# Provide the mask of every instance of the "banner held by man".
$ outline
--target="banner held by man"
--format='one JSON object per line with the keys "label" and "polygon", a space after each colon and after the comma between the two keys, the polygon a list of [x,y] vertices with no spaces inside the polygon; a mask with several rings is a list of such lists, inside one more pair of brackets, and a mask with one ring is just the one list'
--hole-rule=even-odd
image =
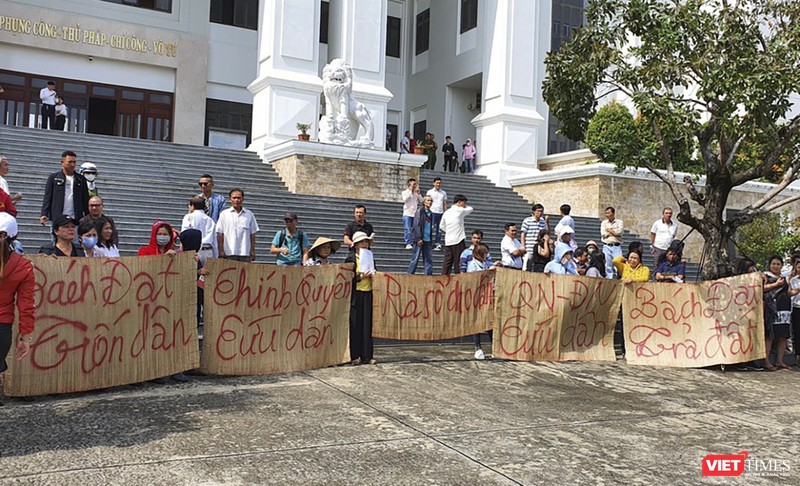
{"label": "banner held by man", "polygon": [[632,284],[626,290],[623,302],[623,320],[628,363],[676,367],[701,367],[722,364],[732,364],[765,358],[762,278],[760,274],[747,274],[740,276],[693,284],[646,283]]}
{"label": "banner held by man", "polygon": [[374,287],[373,320],[373,337],[388,339],[423,341],[450,339],[482,332],[491,329],[494,319],[494,269],[481,272],[465,273],[449,276],[422,276],[388,273],[377,273],[373,278]]}
{"label": "banner held by man", "polygon": [[226,260],[209,260],[207,266],[209,273],[205,281],[204,339],[201,368],[204,372],[220,375],[242,375],[265,374],[305,370],[341,364],[349,361],[349,319],[353,272],[352,265],[331,265],[307,267],[256,265]]}
{"label": "banner held by man", "polygon": [[5,377],[4,392],[9,396],[28,396],[83,391],[145,381],[196,368],[199,363],[196,320],[196,293],[194,252],[174,256],[108,259],[102,258],[60,258],[40,256],[29,257],[34,266],[36,282],[34,290],[36,327],[32,337],[31,352],[22,361],[8,360],[10,368]]}
{"label": "banner held by man", "polygon": [[500,269],[497,276],[497,320],[493,340],[493,353],[495,357],[514,360],[539,361],[592,360],[614,361],[613,336],[622,296],[622,284],[614,280],[523,272],[505,269]]}

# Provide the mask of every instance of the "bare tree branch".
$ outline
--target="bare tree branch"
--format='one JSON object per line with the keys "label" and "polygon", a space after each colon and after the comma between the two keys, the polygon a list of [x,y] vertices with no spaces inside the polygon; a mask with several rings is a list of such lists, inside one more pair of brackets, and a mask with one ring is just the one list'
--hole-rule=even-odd
{"label": "bare tree branch", "polygon": [[766,193],[758,200],[745,207],[742,211],[754,211],[761,208],[778,195],[790,184],[798,178],[794,167],[790,167],[785,173],[781,181]]}
{"label": "bare tree branch", "polygon": [[741,145],[745,138],[745,135],[741,135],[735,143],[725,163],[726,168],[730,169],[732,164],[735,160],[735,156],[738,152]]}
{"label": "bare tree branch", "polygon": [[705,206],[706,202],[706,198],[705,194],[698,190],[694,184],[690,175],[686,175],[683,180],[684,184],[691,199],[695,201],[702,206]]}
{"label": "bare tree branch", "polygon": [[796,194],[796,195],[783,199],[763,208],[762,211],[765,213],[771,212],[795,201],[800,200],[800,194]]}

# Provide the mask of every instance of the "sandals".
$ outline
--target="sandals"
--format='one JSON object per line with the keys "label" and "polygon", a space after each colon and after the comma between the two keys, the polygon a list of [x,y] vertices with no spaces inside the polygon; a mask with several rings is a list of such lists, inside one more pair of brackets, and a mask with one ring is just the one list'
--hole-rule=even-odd
{"label": "sandals", "polygon": [[777,368],[783,369],[790,370],[793,368],[789,366],[784,363],[780,363],[782,364],[777,365]]}
{"label": "sandals", "polygon": [[779,370],[778,369],[778,368],[769,363],[765,363],[764,365],[764,369],[771,372]]}

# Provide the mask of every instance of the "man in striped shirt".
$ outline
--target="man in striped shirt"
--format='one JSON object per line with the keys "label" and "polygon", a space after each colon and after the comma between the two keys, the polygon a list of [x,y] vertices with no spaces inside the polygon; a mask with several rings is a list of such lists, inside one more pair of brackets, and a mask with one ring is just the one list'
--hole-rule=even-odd
{"label": "man in striped shirt", "polygon": [[520,242],[525,248],[526,252],[524,256],[523,269],[528,269],[527,263],[534,253],[538,234],[540,230],[545,230],[549,233],[549,216],[543,216],[544,210],[543,205],[537,203],[532,206],[532,216],[524,219],[520,229]]}

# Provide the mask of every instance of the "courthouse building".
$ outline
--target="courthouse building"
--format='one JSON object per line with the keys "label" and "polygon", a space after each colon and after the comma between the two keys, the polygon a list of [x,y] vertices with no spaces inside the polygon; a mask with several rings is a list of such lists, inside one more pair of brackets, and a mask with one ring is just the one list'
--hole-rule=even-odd
{"label": "courthouse building", "polygon": [[375,146],[397,150],[404,129],[421,139],[430,130],[440,144],[450,134],[458,147],[468,138],[477,139],[481,170],[496,180],[536,167],[538,157],[574,149],[577,145],[555,134],[556,124],[541,96],[545,54],[568,38],[572,29],[583,21],[584,0],[23,0],[0,0],[0,123],[27,126],[39,124],[39,90],[51,79],[69,107],[68,131],[258,150],[295,137],[297,122],[311,123],[313,140],[323,110],[321,68],[333,58],[343,58],[354,68],[354,95],[370,108],[375,126]]}

